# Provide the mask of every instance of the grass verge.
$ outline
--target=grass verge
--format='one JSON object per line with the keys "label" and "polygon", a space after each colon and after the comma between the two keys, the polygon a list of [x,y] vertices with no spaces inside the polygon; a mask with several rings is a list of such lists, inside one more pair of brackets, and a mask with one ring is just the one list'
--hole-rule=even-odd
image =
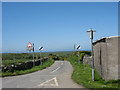
{"label": "grass verge", "polygon": [[90,65],[86,64],[78,64],[77,59],[77,57],[73,56],[69,57],[68,59],[72,65],[73,65],[74,69],[72,76],[72,79],[77,83],[82,85],[87,88],[116,88],[116,90],[119,86],[120,80],[116,80],[106,81],[103,80],[95,70],[95,81],[92,81],[91,78],[92,76],[91,75],[92,67],[91,69]]}
{"label": "grass verge", "polygon": [[13,76],[26,74],[34,72],[40,70],[45,69],[47,67],[51,66],[54,62],[54,60],[49,60],[45,62],[41,65],[37,66],[36,66],[30,69],[26,70],[22,71],[24,70],[18,71],[16,71],[12,73],[13,72],[2,72],[0,75],[0,76],[4,77],[9,76]]}

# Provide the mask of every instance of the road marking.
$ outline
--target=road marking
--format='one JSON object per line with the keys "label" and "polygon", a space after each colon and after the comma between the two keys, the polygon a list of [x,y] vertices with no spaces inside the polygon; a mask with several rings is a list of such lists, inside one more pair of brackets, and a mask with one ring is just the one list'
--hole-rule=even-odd
{"label": "road marking", "polygon": [[[53,78],[44,82],[37,86],[58,86],[58,83],[56,77]],[[55,84],[50,83],[53,79],[54,83]]]}
{"label": "road marking", "polygon": [[[51,74],[55,72],[59,69],[61,68],[59,67],[57,68],[51,72],[49,73]],[[60,64],[63,65],[63,63]]]}
{"label": "road marking", "polygon": [[53,73],[57,71],[60,67],[57,68],[51,72],[49,73]]}
{"label": "road marking", "polygon": [[63,63],[60,64],[63,65]]}

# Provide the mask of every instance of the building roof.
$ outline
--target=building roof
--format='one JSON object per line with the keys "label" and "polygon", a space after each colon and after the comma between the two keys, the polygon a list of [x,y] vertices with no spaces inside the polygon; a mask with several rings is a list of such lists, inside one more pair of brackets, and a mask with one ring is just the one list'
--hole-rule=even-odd
{"label": "building roof", "polygon": [[120,36],[112,36],[110,37],[104,37],[95,41],[94,43],[93,41],[93,45],[97,44],[99,42],[106,42],[106,39],[112,38],[116,38],[119,37],[120,39]]}

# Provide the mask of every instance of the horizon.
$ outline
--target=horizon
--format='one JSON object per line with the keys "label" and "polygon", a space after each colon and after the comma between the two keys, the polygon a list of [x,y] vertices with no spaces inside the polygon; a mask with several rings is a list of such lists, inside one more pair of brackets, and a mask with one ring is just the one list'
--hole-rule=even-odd
{"label": "horizon", "polygon": [[[33,52],[36,53],[48,53],[61,52],[69,52],[82,51],[92,51],[90,50],[72,50],[68,51],[47,51],[37,52],[39,51]],[[25,52],[0,52],[0,54],[9,53],[33,53],[31,50],[31,52],[27,51]]]}

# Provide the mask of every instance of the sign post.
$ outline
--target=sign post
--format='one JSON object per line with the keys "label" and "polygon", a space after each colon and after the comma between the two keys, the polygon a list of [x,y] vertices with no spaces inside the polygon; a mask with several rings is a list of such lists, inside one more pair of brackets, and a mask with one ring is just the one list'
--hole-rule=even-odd
{"label": "sign post", "polygon": [[34,42],[33,44],[33,66],[35,66],[35,62],[34,55]]}
{"label": "sign post", "polygon": [[29,42],[27,46],[27,50],[31,51],[32,49],[33,53],[33,66],[35,66],[34,53],[34,42],[33,44]]}
{"label": "sign post", "polygon": [[80,64],[80,60],[79,59],[80,55],[79,50],[81,47],[79,44],[76,48],[78,52],[77,55],[78,53],[78,64]]}
{"label": "sign post", "polygon": [[[41,53],[43,49],[43,46],[39,47],[40,55],[40,59],[41,57]],[[41,63],[42,65],[42,61],[41,59]]]}
{"label": "sign post", "polygon": [[74,47],[73,56],[75,53],[76,47],[74,43]]}
{"label": "sign post", "polygon": [[43,46],[39,47],[40,55],[40,59],[41,57],[41,51],[43,50]]}

